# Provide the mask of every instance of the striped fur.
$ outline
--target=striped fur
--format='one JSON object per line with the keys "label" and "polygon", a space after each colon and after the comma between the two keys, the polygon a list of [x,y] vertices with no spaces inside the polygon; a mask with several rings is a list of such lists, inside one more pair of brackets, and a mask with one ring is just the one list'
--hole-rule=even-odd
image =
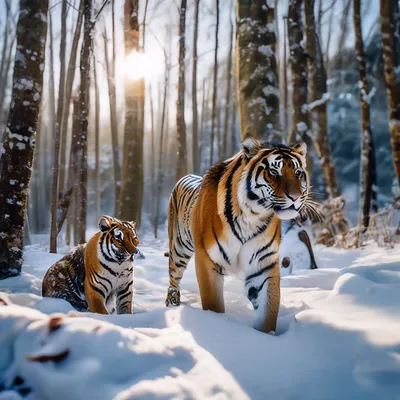
{"label": "striped fur", "polygon": [[91,238],[88,243],[77,246],[51,267],[45,275],[42,286],[42,296],[47,297],[62,298],[69,302],[79,311],[88,311],[105,314],[116,312],[120,314],[131,313],[132,309],[133,281],[133,257],[136,253],[139,242],[136,234],[135,223],[121,221],[104,215],[99,222],[100,231]]}
{"label": "striped fur", "polygon": [[242,276],[246,293],[256,312],[255,328],[264,332],[275,331],[280,299],[280,286],[279,249],[281,234],[281,219],[285,220],[295,218],[306,209],[309,185],[306,169],[306,146],[302,144],[290,148],[281,144],[262,142],[249,139],[243,143],[243,150],[231,158],[211,168],[204,178],[192,175],[185,176],[176,185],[169,200],[169,278],[170,284],[165,305],[180,305],[180,282],[187,265],[194,252],[198,280],[203,310],[207,309],[217,312],[224,312],[223,285],[224,276],[232,274]]}

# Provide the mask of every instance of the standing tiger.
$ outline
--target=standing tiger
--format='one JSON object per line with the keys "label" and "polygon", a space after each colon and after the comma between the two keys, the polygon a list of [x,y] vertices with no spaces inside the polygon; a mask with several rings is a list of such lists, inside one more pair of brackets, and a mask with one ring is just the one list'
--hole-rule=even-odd
{"label": "standing tiger", "polygon": [[46,297],[61,298],[66,300],[79,311],[89,311],[104,314],[108,314],[115,311],[119,314],[131,313],[132,309],[133,283],[133,258],[136,253],[139,242],[136,232],[134,222],[124,222],[108,216],[103,216],[99,221],[99,232],[92,237],[87,244],[82,244],[75,247],[47,271],[42,284],[42,295]]}
{"label": "standing tiger", "polygon": [[266,332],[275,331],[280,301],[280,270],[278,253],[281,235],[281,220],[287,220],[315,210],[315,204],[309,199],[309,181],[306,169],[306,144],[299,144],[291,147],[281,144],[247,139],[243,144],[243,149],[233,157],[212,167],[203,178],[193,175],[184,176],[176,185],[171,195],[168,208],[169,260],[169,285],[166,301],[167,306],[180,304],[180,281],[191,256],[195,254],[196,272],[203,309],[222,313],[225,309],[223,294],[224,274],[239,274],[244,276],[245,291],[256,312],[255,329]]}

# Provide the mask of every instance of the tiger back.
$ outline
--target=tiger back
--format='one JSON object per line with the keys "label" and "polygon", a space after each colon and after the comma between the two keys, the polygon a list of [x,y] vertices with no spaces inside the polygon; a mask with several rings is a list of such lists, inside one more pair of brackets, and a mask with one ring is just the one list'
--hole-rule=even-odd
{"label": "tiger back", "polygon": [[302,144],[291,147],[278,143],[260,142],[249,138],[243,144],[243,149],[233,157],[211,168],[203,178],[191,175],[182,178],[176,185],[171,195],[169,205],[169,285],[166,301],[167,306],[180,304],[180,283],[189,260],[195,254],[196,272],[203,309],[219,312],[224,312],[223,284],[225,275],[237,275],[243,279],[245,291],[256,312],[255,328],[264,332],[275,331],[280,299],[280,283],[279,250],[281,231],[280,219],[289,220],[310,212],[314,206],[309,197],[309,181],[306,169],[306,146]]}
{"label": "tiger back", "polygon": [[134,223],[121,221],[108,216],[103,216],[99,221],[100,232],[96,233],[87,243],[77,246],[49,269],[44,278],[42,286],[42,293],[44,297],[62,298],[69,302],[79,311],[88,311],[105,314],[111,313],[115,311],[119,314],[131,313],[132,307],[133,285],[133,257],[136,253],[139,242],[136,233]]}

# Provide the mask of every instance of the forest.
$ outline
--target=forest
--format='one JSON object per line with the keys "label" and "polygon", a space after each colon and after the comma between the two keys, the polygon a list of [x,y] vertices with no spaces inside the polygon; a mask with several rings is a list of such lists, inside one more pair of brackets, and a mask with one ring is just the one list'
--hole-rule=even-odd
{"label": "forest", "polygon": [[[400,380],[399,353],[400,261],[398,254],[400,231],[400,1],[389,0],[0,0],[0,349],[9,355],[0,364],[0,400],[11,391],[28,398],[52,399],[62,387],[66,398],[218,398],[336,398],[395,399]],[[295,152],[304,143],[307,149],[302,176],[307,176],[308,212],[279,223],[281,240],[275,253],[278,285],[277,329],[258,329],[251,312],[260,312],[254,288],[260,293],[269,276],[258,286],[245,286],[268,267],[244,277],[231,277],[222,264],[212,260],[222,278],[227,318],[204,310],[221,312],[212,299],[206,307],[195,247],[186,255],[179,233],[192,237],[180,224],[173,244],[173,205],[177,181],[189,174],[206,178],[213,175],[217,164],[228,175],[231,160],[250,154],[258,140],[268,148],[279,143]],[[62,271],[48,285],[46,272],[93,238],[121,221],[130,221],[135,251],[129,253],[135,275],[127,308],[133,319],[119,319],[109,310],[79,309],[67,298],[47,299],[46,285],[58,286]],[[78,371],[88,376],[87,383],[76,374],[73,390],[66,374],[59,374],[75,351],[99,364],[96,374],[82,358],[74,361]],[[257,349],[288,358],[273,371],[268,388],[260,388],[265,368],[275,369],[273,361],[264,361]],[[213,227],[215,244],[230,267],[232,248],[246,244],[220,238]],[[112,366],[134,365],[132,374],[120,380],[104,369],[107,362]],[[332,364],[321,372],[324,357],[308,344],[309,337],[333,359]],[[30,335],[28,325],[52,344],[41,348]],[[275,334],[282,340],[278,346],[251,329],[252,322],[255,329]],[[236,358],[230,355],[238,341],[251,341],[249,353],[239,349]],[[294,379],[280,393],[280,378],[287,372]],[[225,179],[224,203],[226,208],[233,174]],[[190,262],[179,292],[179,282],[194,251],[197,262]],[[114,313],[123,314],[118,293]],[[124,353],[114,344],[118,341],[131,349]],[[379,326],[387,328],[387,337],[379,338]],[[310,377],[314,372],[321,378],[314,387]],[[62,325],[60,340],[50,335]],[[143,372],[135,365],[141,356],[145,366]],[[245,368],[254,359],[253,377]],[[181,311],[163,307],[182,303]],[[94,331],[86,335],[84,319]],[[11,346],[24,355],[12,357]],[[270,300],[272,280],[265,285]],[[131,234],[122,229],[120,242]],[[96,329],[107,331],[110,336],[99,336]],[[212,335],[202,324],[216,327]],[[28,362],[41,365],[35,373]],[[185,215],[193,210],[191,204],[185,206]],[[235,330],[231,340],[221,339]],[[182,347],[178,339],[187,340],[187,347]],[[73,342],[81,334],[82,344]],[[346,349],[337,351],[338,342]]]}

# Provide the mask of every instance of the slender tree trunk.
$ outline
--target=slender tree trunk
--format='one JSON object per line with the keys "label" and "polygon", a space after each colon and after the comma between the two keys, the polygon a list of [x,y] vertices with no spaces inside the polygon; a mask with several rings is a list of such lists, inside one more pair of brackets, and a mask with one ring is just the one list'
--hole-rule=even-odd
{"label": "slender tree trunk", "polygon": [[308,72],[310,96],[310,111],[313,117],[314,143],[323,173],[326,180],[328,192],[330,198],[340,196],[341,192],[336,176],[336,173],[331,154],[329,143],[327,119],[327,103],[329,99],[327,92],[327,78],[320,44],[315,25],[314,8],[314,0],[304,0],[306,28],[306,47],[308,55]]}
{"label": "slender tree trunk", "polygon": [[200,0],[195,0],[195,4],[194,17],[195,18],[194,25],[193,48],[192,73],[192,148],[193,170],[194,173],[198,173],[199,169],[198,138],[198,116],[197,93],[197,45],[198,37],[199,15],[199,6]]}
{"label": "slender tree trunk", "polygon": [[[8,46],[10,30],[9,27],[10,11],[10,7],[9,3],[5,0],[5,5],[6,11],[5,20],[3,45],[2,50],[0,68],[0,113],[1,117],[2,115],[5,99],[5,95],[7,83],[5,79],[6,75],[5,76],[6,61],[5,63]],[[3,123],[3,121],[0,122]]]}
{"label": "slender tree trunk", "polygon": [[337,41],[338,45],[337,46],[337,51],[335,56],[333,60],[332,61],[332,69],[336,68],[337,58],[341,51],[344,47],[345,41],[347,39],[348,35],[348,24],[349,16],[352,0],[344,0],[342,1],[343,5],[343,12],[342,17],[340,23],[340,27],[339,31],[340,33],[339,37]]}
{"label": "slender tree trunk", "polygon": [[[65,90],[62,109],[61,126],[61,140],[60,173],[60,190],[65,189],[66,169],[67,139],[68,129],[68,124],[70,109],[72,92],[75,75],[77,54],[78,46],[82,28],[83,12],[84,1],[81,0],[79,8],[78,16],[72,41],[71,50],[67,71],[65,83]],[[68,185],[66,189],[69,189]]]}
{"label": "slender tree trunk", "polygon": [[330,12],[328,29],[326,45],[325,54],[325,63],[327,71],[327,75],[329,78],[330,74],[330,59],[329,55],[330,47],[331,40],[333,27],[333,23],[335,19],[334,17],[335,7],[337,0],[333,0],[332,3]]}
{"label": "slender tree trunk", "polygon": [[[141,83],[130,80],[127,76],[125,79],[125,126],[124,149],[122,181],[121,212],[120,217],[124,220],[134,220],[140,225],[141,212],[143,193],[143,143],[144,135],[142,121],[141,122],[144,96],[143,92],[144,88]],[[140,51],[139,36],[139,22],[138,18],[139,12],[139,0],[125,0],[125,55]]]}
{"label": "slender tree trunk", "polygon": [[57,253],[57,238],[58,234],[57,225],[57,219],[59,179],[59,170],[60,162],[59,157],[60,153],[61,125],[62,113],[64,101],[65,66],[66,38],[67,1],[68,0],[62,0],[61,21],[61,32],[60,51],[59,55],[60,57],[60,68],[59,85],[57,107],[57,112],[55,128],[55,137],[54,160],[53,170],[52,189],[51,214],[50,250],[51,253]]}
{"label": "slender tree trunk", "polygon": [[288,19],[288,34],[292,80],[292,104],[293,106],[291,131],[287,142],[291,145],[300,139],[305,141],[308,146],[311,146],[311,140],[309,135],[310,123],[309,114],[306,106],[308,101],[307,94],[307,63],[305,53],[303,46],[303,28],[301,12],[302,0],[289,0]]}
{"label": "slender tree trunk", "polygon": [[94,85],[95,91],[95,178],[96,186],[95,184],[96,196],[96,217],[99,218],[101,217],[101,189],[100,172],[101,168],[100,163],[100,95],[96,65],[96,61],[93,56]]}
{"label": "slender tree trunk", "polygon": [[[118,216],[120,211],[121,175],[121,170],[119,158],[118,129],[116,102],[115,73],[115,65],[114,48],[112,51],[113,55],[110,62],[109,56],[106,29],[103,36],[104,44],[105,62],[106,66],[109,98],[110,116],[111,132],[114,175],[114,214]],[[114,47],[115,42],[114,35],[115,37],[114,28],[114,11],[112,14],[112,42]],[[112,3],[113,11],[114,9],[114,0]],[[126,1],[130,3],[130,1],[126,0]]]}
{"label": "slender tree trunk", "polygon": [[228,155],[228,142],[229,134],[228,130],[229,126],[229,120],[231,105],[231,91],[232,69],[233,40],[235,39],[233,37],[234,29],[232,21],[230,21],[231,25],[230,30],[230,43],[228,55],[227,67],[226,74],[227,72],[226,92],[225,103],[224,124],[223,133],[222,156],[223,159],[226,159]]}
{"label": "slender tree trunk", "polygon": [[176,125],[177,135],[176,133],[177,145],[177,154],[176,177],[177,181],[187,173],[186,135],[185,112],[185,28],[186,16],[187,0],[181,0],[179,32],[179,67],[178,90]]}
{"label": "slender tree trunk", "polygon": [[239,113],[241,141],[249,137],[272,140],[281,136],[280,130],[279,89],[278,75],[275,52],[276,41],[275,30],[270,28],[275,25],[275,11],[270,2],[259,0],[237,0],[236,56],[237,86],[237,94]]}
{"label": "slender tree trunk", "polygon": [[208,106],[208,99],[206,95],[206,78],[203,79],[202,88],[202,105],[201,114],[200,131],[198,149],[198,171],[199,175],[201,172],[201,162],[202,158],[203,142],[205,134],[204,135],[206,120],[205,121],[206,114],[206,110]]}
{"label": "slender tree trunk", "polygon": [[369,94],[367,82],[366,60],[365,55],[362,34],[360,11],[360,0],[354,0],[353,5],[353,17],[355,33],[355,47],[359,70],[359,84],[360,94],[361,116],[361,166],[360,189],[360,224],[364,229],[368,228],[370,216],[371,197],[372,187],[372,159],[373,155],[372,140],[372,134],[370,124],[370,110],[368,94]]}
{"label": "slender tree trunk", "polygon": [[287,70],[288,66],[287,59],[287,16],[284,19],[284,24],[283,53],[282,74],[283,78],[282,82],[283,88],[283,104],[284,110],[283,108],[284,119],[283,117],[284,125],[284,135],[287,140],[289,129],[288,94],[288,81]]}
{"label": "slender tree trunk", "polygon": [[150,159],[150,170],[151,182],[150,186],[151,200],[151,216],[154,221],[155,207],[155,195],[156,191],[155,180],[155,168],[156,163],[155,154],[155,132],[154,111],[154,107],[153,94],[151,85],[149,85],[148,91],[148,95],[150,107],[151,140],[151,144],[150,149],[151,147]]}
{"label": "slender tree trunk", "polygon": [[77,158],[78,172],[76,179],[79,183],[77,201],[76,206],[79,223],[74,229],[78,229],[78,240],[80,244],[86,242],[85,236],[86,232],[87,196],[87,146],[88,126],[90,105],[89,101],[90,85],[90,77],[93,24],[91,20],[92,12],[92,0],[84,0],[84,31],[80,59],[80,74],[81,82],[79,95],[80,107],[80,135],[77,144]]}
{"label": "slender tree trunk", "polygon": [[4,102],[6,97],[6,90],[8,86],[9,80],[10,71],[13,58],[15,51],[16,33],[12,39],[12,40],[8,50],[8,54],[6,59],[3,63],[5,67],[4,71],[3,82],[1,89],[0,98],[0,115],[4,114],[3,113]]}
{"label": "slender tree trunk", "polygon": [[21,0],[19,18],[17,28],[17,47],[14,68],[12,100],[6,128],[3,137],[2,150],[0,158],[0,208],[1,212],[0,227],[0,279],[18,275],[21,271],[23,260],[23,251],[24,227],[34,151],[34,146],[43,86],[43,65],[45,65],[45,52],[48,0]]}
{"label": "slender tree trunk", "polygon": [[[397,177],[400,186],[400,81],[399,77],[400,65],[400,57],[399,6],[397,0],[381,0],[380,5],[381,25],[384,66],[386,89],[388,101],[389,117],[389,126],[391,134],[391,139],[393,154],[394,167]],[[397,15],[397,22],[395,18]]]}

